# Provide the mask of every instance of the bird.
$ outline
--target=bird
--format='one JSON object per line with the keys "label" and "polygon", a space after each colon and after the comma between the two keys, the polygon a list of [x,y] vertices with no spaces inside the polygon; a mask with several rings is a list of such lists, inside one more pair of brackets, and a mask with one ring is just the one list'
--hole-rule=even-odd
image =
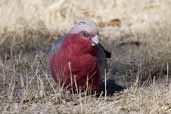
{"label": "bird", "polygon": [[56,83],[57,83],[64,88],[71,91],[76,92],[88,91],[93,93],[98,92],[99,92],[100,88],[100,83],[105,71],[105,69],[107,65],[107,59],[112,57],[111,56],[111,52],[110,52],[104,48],[100,41],[99,36],[99,32],[97,26],[95,22],[90,20],[82,20],[77,23],[65,34],[61,37],[56,39],[53,44],[50,51],[49,56],[49,65],[51,73],[52,76]]}

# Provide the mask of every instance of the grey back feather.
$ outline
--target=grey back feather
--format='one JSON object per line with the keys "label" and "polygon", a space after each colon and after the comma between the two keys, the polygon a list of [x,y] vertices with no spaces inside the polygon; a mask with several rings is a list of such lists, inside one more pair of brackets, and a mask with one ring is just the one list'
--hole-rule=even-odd
{"label": "grey back feather", "polygon": [[49,51],[49,57],[50,57],[56,52],[57,52],[63,43],[63,39],[64,38],[60,37],[56,39],[53,43]]}
{"label": "grey back feather", "polygon": [[105,71],[106,73],[108,71],[108,67],[106,55],[103,48],[99,45],[96,46],[96,51],[97,63],[100,69],[100,73],[102,80],[105,75]]}

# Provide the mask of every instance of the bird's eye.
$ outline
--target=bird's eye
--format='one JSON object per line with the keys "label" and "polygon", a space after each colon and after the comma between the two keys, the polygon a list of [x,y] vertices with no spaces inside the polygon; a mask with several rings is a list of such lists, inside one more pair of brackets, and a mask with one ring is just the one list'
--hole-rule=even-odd
{"label": "bird's eye", "polygon": [[82,31],[79,33],[85,37],[89,37],[91,35],[89,33],[85,31]]}

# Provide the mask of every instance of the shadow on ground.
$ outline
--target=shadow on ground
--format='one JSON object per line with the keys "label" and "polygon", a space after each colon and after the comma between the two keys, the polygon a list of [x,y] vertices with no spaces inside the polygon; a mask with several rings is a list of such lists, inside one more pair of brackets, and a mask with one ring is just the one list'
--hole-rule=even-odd
{"label": "shadow on ground", "polygon": [[122,91],[127,88],[118,84],[113,80],[109,80],[111,79],[107,80],[106,79],[106,83],[105,81],[101,81],[100,88],[100,92],[102,96],[105,96],[105,91],[106,93],[107,96],[112,96],[114,93]]}

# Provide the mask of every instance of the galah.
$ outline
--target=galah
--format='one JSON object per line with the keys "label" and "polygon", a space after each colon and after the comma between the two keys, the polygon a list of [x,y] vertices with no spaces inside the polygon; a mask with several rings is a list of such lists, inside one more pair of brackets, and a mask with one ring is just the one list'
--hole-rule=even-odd
{"label": "galah", "polygon": [[104,49],[104,47],[100,44],[98,31],[97,26],[93,21],[87,20],[83,20],[77,23],[76,23],[74,27],[67,33],[62,37],[57,39],[52,46],[50,53],[49,60],[49,64],[52,76],[55,81],[61,86],[69,90],[77,91],[85,91],[87,90],[93,92],[99,92],[100,88],[100,82],[102,75],[104,75],[105,68],[106,64],[106,58],[110,58],[111,57],[111,53]]}

